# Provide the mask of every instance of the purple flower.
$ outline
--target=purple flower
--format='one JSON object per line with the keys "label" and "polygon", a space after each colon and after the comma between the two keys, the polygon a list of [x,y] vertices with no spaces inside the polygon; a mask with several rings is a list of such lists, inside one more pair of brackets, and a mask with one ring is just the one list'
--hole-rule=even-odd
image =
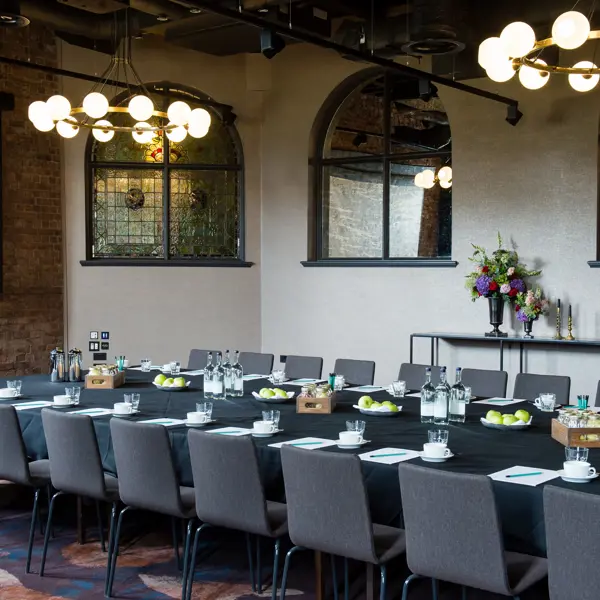
{"label": "purple flower", "polygon": [[509,284],[507,283],[504,284],[503,283],[500,289],[500,292],[504,294],[508,294],[511,288]]}
{"label": "purple flower", "polygon": [[524,322],[528,322],[529,320],[529,318],[522,309],[517,312],[517,317],[519,321]]}
{"label": "purple flower", "polygon": [[522,279],[515,279],[510,282],[510,284],[511,288],[515,289],[520,292],[524,293],[526,291],[526,287],[525,284]]}
{"label": "purple flower", "polygon": [[475,286],[478,292],[483,296],[487,295],[489,292],[489,287],[492,280],[489,276],[482,274],[476,279]]}

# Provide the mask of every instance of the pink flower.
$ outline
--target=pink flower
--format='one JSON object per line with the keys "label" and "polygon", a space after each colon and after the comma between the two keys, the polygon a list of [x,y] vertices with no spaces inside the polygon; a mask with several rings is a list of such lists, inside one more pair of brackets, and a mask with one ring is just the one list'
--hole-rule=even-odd
{"label": "pink flower", "polygon": [[504,294],[508,294],[509,293],[511,288],[510,285],[511,284],[505,283],[504,285],[503,283],[500,289],[500,292]]}
{"label": "pink flower", "polygon": [[510,278],[510,276],[514,275],[515,271],[515,268],[513,267],[509,267],[507,271],[507,274]]}
{"label": "pink flower", "polygon": [[533,295],[534,294],[527,294],[526,301],[525,300],[526,305],[531,305],[535,303],[535,299]]}

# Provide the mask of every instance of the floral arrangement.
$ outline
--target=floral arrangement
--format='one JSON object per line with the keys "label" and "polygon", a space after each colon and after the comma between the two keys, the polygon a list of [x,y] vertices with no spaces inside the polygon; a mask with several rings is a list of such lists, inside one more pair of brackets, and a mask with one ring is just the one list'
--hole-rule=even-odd
{"label": "floral arrangement", "polygon": [[472,243],[474,250],[473,256],[468,259],[476,265],[476,269],[467,276],[466,286],[470,291],[473,302],[480,297],[501,297],[505,299],[512,300],[527,290],[525,278],[540,275],[541,271],[532,271],[520,262],[516,251],[503,248],[503,243],[500,233],[498,233],[498,249],[489,255],[485,249]]}
{"label": "floral arrangement", "polygon": [[535,291],[535,292],[531,289],[524,293],[517,294],[516,299],[515,310],[517,313],[517,319],[522,322],[534,321],[538,319],[540,315],[548,314],[549,306],[549,300],[542,298],[542,291],[538,286]]}

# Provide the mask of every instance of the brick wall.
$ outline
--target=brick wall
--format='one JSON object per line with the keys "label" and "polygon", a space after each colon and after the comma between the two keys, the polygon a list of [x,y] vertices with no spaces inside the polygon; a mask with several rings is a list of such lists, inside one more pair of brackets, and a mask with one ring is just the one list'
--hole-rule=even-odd
{"label": "brick wall", "polygon": [[[45,99],[58,92],[58,82],[55,77],[30,69],[0,64],[0,91],[11,93],[15,96],[15,110],[2,115],[3,202],[2,209],[3,222],[1,240],[3,248],[3,291],[0,295],[0,376],[46,372],[48,367],[48,353],[51,348],[63,344],[63,273],[60,145],[57,133],[42,133],[36,130],[27,118],[28,105],[34,100]],[[54,35],[43,27],[33,25],[22,29],[0,29],[0,55],[55,66],[57,62],[57,47]]]}

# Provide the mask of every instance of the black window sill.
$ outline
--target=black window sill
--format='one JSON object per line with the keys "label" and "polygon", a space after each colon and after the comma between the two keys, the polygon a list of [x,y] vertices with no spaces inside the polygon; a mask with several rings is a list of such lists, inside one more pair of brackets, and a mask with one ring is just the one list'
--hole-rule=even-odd
{"label": "black window sill", "polygon": [[427,268],[455,268],[459,263],[450,259],[407,258],[405,259],[333,259],[311,260],[301,262],[302,266],[307,267],[404,267]]}
{"label": "black window sill", "polygon": [[600,261],[598,260],[594,260],[596,261],[588,261],[588,266],[589,264],[590,268],[600,268]]}
{"label": "black window sill", "polygon": [[84,260],[80,261],[81,266],[88,267],[220,267],[247,268],[252,267],[254,263],[236,259],[207,259],[189,260],[131,259],[122,258],[120,259],[113,259],[103,258],[99,259]]}

